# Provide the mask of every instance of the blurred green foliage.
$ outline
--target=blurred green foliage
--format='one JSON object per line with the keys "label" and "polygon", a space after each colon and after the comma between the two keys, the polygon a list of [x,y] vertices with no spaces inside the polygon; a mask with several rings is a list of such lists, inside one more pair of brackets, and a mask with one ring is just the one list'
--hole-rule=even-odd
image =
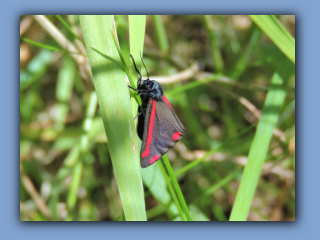
{"label": "blurred green foliage", "polygon": [[[187,129],[185,136],[167,155],[177,178],[192,219],[198,221],[224,221],[229,219],[249,153],[255,150],[254,138],[262,144],[266,155],[259,151],[262,169],[257,172],[257,188],[249,182],[245,185],[255,190],[247,220],[291,221],[295,219],[295,85],[291,45],[280,45],[288,41],[294,45],[295,25],[295,16],[279,16],[261,20],[258,24],[259,18],[244,16],[174,16],[147,16],[146,23],[143,58],[151,76],[173,76],[187,69],[198,60],[203,64],[202,69],[190,78],[161,85],[175,111]],[[82,65],[62,46],[31,16],[21,16],[20,38],[20,220],[25,221],[76,220],[100,221],[107,220],[120,221],[124,219],[117,183],[114,174],[107,139],[90,74],[86,69],[87,61]],[[148,221],[184,220],[181,216],[182,209],[162,161],[146,169],[141,170],[144,186],[145,203]],[[47,16],[48,20],[79,50],[79,55],[87,56],[84,50],[79,16]],[[127,16],[117,15],[115,21],[121,51],[127,66],[130,66],[129,24]],[[281,105],[276,109],[268,108],[267,96],[274,94],[273,86],[277,80],[277,69],[290,59],[291,63],[286,79],[280,90],[283,100],[274,100]],[[257,128],[269,130],[266,142],[263,136],[256,133]],[[279,46],[276,39],[283,32],[285,36]],[[268,123],[257,123],[261,115]],[[275,124],[268,122],[271,116]],[[141,73],[146,76],[144,68]]]}

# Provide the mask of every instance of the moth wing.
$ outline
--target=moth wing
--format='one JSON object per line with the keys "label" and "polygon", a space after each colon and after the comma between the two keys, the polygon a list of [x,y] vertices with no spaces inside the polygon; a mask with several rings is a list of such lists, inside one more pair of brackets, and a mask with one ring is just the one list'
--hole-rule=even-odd
{"label": "moth wing", "polygon": [[140,154],[141,166],[144,168],[152,164],[156,161],[171,148],[175,146],[176,142],[180,140],[184,133],[185,128],[184,127],[179,120],[170,105],[169,105],[164,101],[159,101],[151,100],[147,107],[145,119],[141,152]]}
{"label": "moth wing", "polygon": [[138,122],[137,129],[138,135],[141,140],[143,140],[143,136],[145,124],[145,119],[147,119],[146,116],[147,118],[148,108],[145,114],[140,114],[142,110],[141,111],[141,107],[139,105],[138,112],[139,113]]}

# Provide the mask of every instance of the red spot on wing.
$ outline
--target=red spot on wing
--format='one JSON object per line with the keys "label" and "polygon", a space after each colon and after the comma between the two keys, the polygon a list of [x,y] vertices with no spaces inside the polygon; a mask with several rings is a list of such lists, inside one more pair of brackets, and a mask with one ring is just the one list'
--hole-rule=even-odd
{"label": "red spot on wing", "polygon": [[172,109],[172,108],[169,102],[165,96],[164,94],[163,97],[162,97],[165,103]]}
{"label": "red spot on wing", "polygon": [[157,155],[153,156],[149,162],[149,164],[151,164],[155,162],[155,161],[159,159],[159,157],[160,156]]}
{"label": "red spot on wing", "polygon": [[149,128],[147,134],[147,145],[145,151],[141,154],[142,158],[144,158],[150,154],[150,145],[152,141],[153,131],[155,117],[156,109],[156,104],[154,100],[152,100],[151,99],[150,104],[152,104],[152,109],[150,117],[149,126],[148,126]]}
{"label": "red spot on wing", "polygon": [[172,136],[172,140],[176,141],[179,140],[179,139],[181,135],[181,133],[179,132],[175,132]]}

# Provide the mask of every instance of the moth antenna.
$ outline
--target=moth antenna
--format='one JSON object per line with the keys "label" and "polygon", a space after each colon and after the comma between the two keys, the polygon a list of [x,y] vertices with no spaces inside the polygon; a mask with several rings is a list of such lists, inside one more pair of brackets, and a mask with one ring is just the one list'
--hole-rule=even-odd
{"label": "moth antenna", "polygon": [[139,74],[140,76],[140,80],[142,77],[142,76],[139,70],[137,68],[133,57],[130,53],[130,56],[132,59],[135,69]]}
{"label": "moth antenna", "polygon": [[149,75],[146,67],[144,63],[141,55],[141,50],[140,53],[141,60],[144,66],[147,73],[148,78],[149,80]]}

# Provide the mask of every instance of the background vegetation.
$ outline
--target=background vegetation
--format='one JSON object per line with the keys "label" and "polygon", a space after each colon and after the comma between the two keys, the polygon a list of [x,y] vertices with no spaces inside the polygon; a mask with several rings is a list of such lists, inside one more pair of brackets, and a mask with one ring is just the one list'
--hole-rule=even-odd
{"label": "background vegetation", "polygon": [[[24,221],[73,220],[99,221],[104,220],[193,220],[200,221],[251,220],[290,221],[295,219],[295,89],[294,74],[295,52],[295,16],[120,16],[21,16],[20,30],[20,218]],[[133,118],[137,112],[137,97],[131,94],[131,102],[125,80],[127,74],[132,84],[136,84],[137,77],[131,66],[129,54],[133,54],[140,67],[140,51],[151,76],[162,83],[165,93],[175,111],[187,129],[185,136],[167,155],[165,159],[145,169],[140,169],[138,156],[140,143],[134,130]]]}

